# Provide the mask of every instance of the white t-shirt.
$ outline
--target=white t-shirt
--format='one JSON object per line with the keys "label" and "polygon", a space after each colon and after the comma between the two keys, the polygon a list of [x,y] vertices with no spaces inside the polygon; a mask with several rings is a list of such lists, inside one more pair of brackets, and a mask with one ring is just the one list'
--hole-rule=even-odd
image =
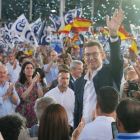
{"label": "white t-shirt", "polygon": [[87,124],[86,125],[83,129],[81,133],[78,138],[78,140],[109,140],[113,139],[112,132],[112,130],[111,123],[116,121],[115,120],[113,117],[99,116],[95,119],[95,120]]}
{"label": "white t-shirt", "polygon": [[[13,64],[12,66],[9,62],[7,63],[6,64],[8,71],[8,75],[10,76],[10,80],[11,82],[15,82],[15,84],[18,80],[21,69],[21,68],[18,62],[17,63],[16,69],[13,70]],[[16,61],[16,60],[15,59],[15,61]]]}
{"label": "white t-shirt", "polygon": [[62,93],[58,88],[57,86],[56,88],[54,88],[45,94],[44,97],[49,96],[53,97],[56,101],[56,102],[64,107],[67,113],[68,117],[68,121],[69,125],[71,125],[73,128],[73,122],[74,110],[75,96],[73,90],[71,90],[68,86],[68,89],[64,92]]}

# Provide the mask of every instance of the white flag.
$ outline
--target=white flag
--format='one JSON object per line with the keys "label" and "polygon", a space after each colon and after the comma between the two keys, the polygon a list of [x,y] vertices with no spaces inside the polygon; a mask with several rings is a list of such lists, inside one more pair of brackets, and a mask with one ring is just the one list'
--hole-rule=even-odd
{"label": "white flag", "polygon": [[5,28],[5,32],[4,36],[3,36],[6,42],[11,49],[15,48],[14,47],[14,45],[12,41],[12,38],[8,29],[6,25]]}
{"label": "white flag", "polygon": [[22,15],[18,17],[18,18],[13,25],[11,29],[11,32],[13,32],[18,35],[21,35],[25,27],[25,26],[28,22],[25,16],[24,15],[23,13]]}
{"label": "white flag", "polygon": [[26,41],[31,44],[31,45],[35,50],[38,46],[38,44],[33,32],[31,30],[28,23],[27,24],[26,23],[23,31],[20,37],[22,39]]}

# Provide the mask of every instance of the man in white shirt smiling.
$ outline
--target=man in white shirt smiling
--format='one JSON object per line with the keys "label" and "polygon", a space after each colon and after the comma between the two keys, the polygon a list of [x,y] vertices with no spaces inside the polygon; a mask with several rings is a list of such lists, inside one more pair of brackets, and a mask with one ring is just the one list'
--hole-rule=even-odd
{"label": "man in white shirt smiling", "polygon": [[7,54],[8,60],[8,62],[6,64],[8,70],[8,74],[11,78],[10,79],[11,82],[15,82],[16,83],[19,77],[19,74],[21,70],[21,66],[20,68],[19,64],[15,59],[15,57],[12,52],[10,52]]}
{"label": "man in white shirt smiling", "polygon": [[[113,138],[112,133],[111,123],[114,122],[115,122],[116,113],[115,113],[118,103],[119,95],[117,91],[114,88],[110,87],[103,87],[98,91],[97,96],[96,110],[93,111],[93,117],[95,120],[87,124],[83,129],[79,137],[78,136],[78,140],[111,140]],[[97,118],[94,117],[97,115]]]}
{"label": "man in white shirt smiling", "polygon": [[45,96],[49,96],[54,98],[58,104],[62,105],[65,109],[67,113],[68,117],[68,122],[71,127],[73,127],[73,120],[74,106],[75,98],[73,90],[72,90],[68,87],[69,83],[70,75],[68,71],[64,69],[62,70],[60,70],[58,74],[57,80],[58,82],[58,86],[55,88],[54,88],[44,95]]}
{"label": "man in white shirt smiling", "polygon": [[85,44],[83,48],[83,56],[85,63],[87,66],[89,71],[84,75],[76,80],[75,85],[75,99],[74,120],[74,127],[75,129],[78,125],[80,121],[82,116],[85,118],[86,124],[91,122],[92,121],[92,117],[91,116],[92,112],[95,108],[96,107],[97,95],[99,89],[104,86],[109,86],[113,87],[119,91],[120,90],[120,86],[123,73],[123,57],[121,53],[120,44],[120,39],[118,36],[118,30],[125,16],[124,17],[124,12],[120,9],[121,10],[116,9],[112,18],[109,21],[109,16],[106,16],[107,21],[107,25],[109,30],[110,40],[109,38],[110,50],[110,63],[106,65],[103,65],[103,61],[104,55],[103,48],[101,44],[95,41],[90,41],[86,43]]}

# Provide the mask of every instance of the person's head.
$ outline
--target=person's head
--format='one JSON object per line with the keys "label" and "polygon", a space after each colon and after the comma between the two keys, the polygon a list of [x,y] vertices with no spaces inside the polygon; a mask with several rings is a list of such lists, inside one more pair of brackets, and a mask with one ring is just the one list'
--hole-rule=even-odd
{"label": "person's head", "polygon": [[126,81],[126,77],[130,71],[134,71],[134,70],[133,66],[129,66],[125,68],[124,71],[124,77]]}
{"label": "person's head", "polygon": [[7,75],[7,67],[3,65],[0,65],[0,83],[4,83],[6,81]]}
{"label": "person's head", "polygon": [[29,62],[29,58],[28,57],[24,55],[25,56],[21,56],[19,60],[19,63],[21,67],[22,67],[25,62]]}
{"label": "person's head", "polygon": [[2,63],[5,64],[6,64],[8,60],[7,61],[7,56],[3,56],[3,60]]}
{"label": "person's head", "polygon": [[39,131],[38,136],[38,140],[57,140],[55,139],[60,140],[69,140],[69,132],[68,119],[67,114],[65,110],[61,105],[57,104],[52,104],[50,105],[46,108],[44,110],[41,117]]}
{"label": "person's head", "polygon": [[46,97],[39,98],[35,101],[34,110],[35,111],[38,122],[40,122],[41,117],[43,110],[47,107],[52,104],[56,104],[56,101],[51,97],[48,96]]}
{"label": "person's head", "polygon": [[20,114],[16,113],[11,115],[7,115],[5,116],[0,118],[0,131],[4,139],[5,140],[18,140],[19,132],[20,134],[21,130],[25,128],[26,123],[26,119],[21,116]]}
{"label": "person's head", "polygon": [[103,49],[103,48],[100,43],[99,43],[95,41],[91,41],[87,42],[84,46],[83,51],[83,54],[84,58],[83,56],[86,65],[87,65],[89,70],[94,70],[98,68],[102,65],[104,56]]}
{"label": "person's head", "polygon": [[54,50],[53,49],[50,53],[50,59],[52,60],[57,54],[58,53]]}
{"label": "person's head", "polygon": [[136,62],[137,56],[135,52],[131,52],[130,55],[131,62]]}
{"label": "person's head", "polygon": [[126,81],[131,81],[131,79],[137,79],[138,77],[138,76],[133,67],[134,66],[129,66],[125,68],[124,73],[124,77]]}
{"label": "person's head", "polygon": [[111,114],[112,113],[116,110],[118,103],[119,99],[119,95],[116,89],[112,88],[114,87],[105,86],[105,87],[100,88],[97,94],[97,102],[96,109],[99,109],[101,113],[107,114]]}
{"label": "person's head", "polygon": [[15,57],[12,52],[9,52],[7,55],[8,61],[9,63],[13,63],[15,59]]}
{"label": "person's head", "polygon": [[83,70],[83,63],[81,61],[77,60],[73,60],[70,64],[70,68],[72,76],[76,79],[80,77],[81,77]]}
{"label": "person's head", "polygon": [[58,60],[59,65],[60,64],[64,64],[64,59],[60,58]]}
{"label": "person's head", "polygon": [[120,133],[137,133],[140,129],[140,102],[137,100],[133,98],[123,98],[125,99],[121,101],[116,110],[117,118],[116,122],[117,124],[118,129]]}
{"label": "person's head", "polygon": [[19,62],[20,57],[23,55],[23,51],[19,51],[16,56],[16,58]]}
{"label": "person's head", "polygon": [[69,84],[70,75],[68,70],[62,69],[64,70],[60,70],[58,74],[57,80],[58,82],[58,86],[62,88],[67,88]]}
{"label": "person's head", "polygon": [[40,75],[40,81],[43,86],[44,86],[43,78],[44,79],[45,78],[45,74],[43,70],[44,69],[38,68],[36,68],[34,73],[34,77],[37,73],[37,71]]}
{"label": "person's head", "polygon": [[68,65],[64,64],[60,64],[59,66],[58,64],[58,71],[65,69],[69,71],[70,69]]}
{"label": "person's head", "polygon": [[48,64],[50,61],[50,56],[48,55],[44,57],[43,62],[44,64]]}
{"label": "person's head", "polygon": [[124,69],[129,66],[129,64],[128,60],[124,58],[124,62],[123,69]]}
{"label": "person's head", "polygon": [[27,81],[27,78],[25,77],[32,77],[33,79],[34,68],[32,63],[31,62],[27,62],[23,64],[20,74],[19,78],[19,82],[23,84]]}

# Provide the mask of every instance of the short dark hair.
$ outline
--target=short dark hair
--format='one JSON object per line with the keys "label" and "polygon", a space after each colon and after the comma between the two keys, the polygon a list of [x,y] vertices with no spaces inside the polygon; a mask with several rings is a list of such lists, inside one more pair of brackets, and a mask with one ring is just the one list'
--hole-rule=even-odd
{"label": "short dark hair", "polygon": [[120,102],[120,103],[117,108],[116,112],[117,116],[121,122],[125,131],[128,133],[137,133],[140,129],[140,103],[137,99],[128,97],[126,98]]}
{"label": "short dark hair", "polygon": [[60,73],[69,73],[69,71],[65,69],[61,70],[58,72],[58,76]]}
{"label": "short dark hair", "polygon": [[28,58],[28,57],[24,55],[25,56],[21,56],[19,60],[19,63],[23,62],[23,59]]}
{"label": "short dark hair", "polygon": [[4,139],[5,140],[18,140],[19,133],[20,133],[23,128],[25,128],[26,123],[26,119],[18,113],[15,113],[11,115],[7,115],[5,116],[0,118],[0,132],[1,132]]}
{"label": "short dark hair", "polygon": [[18,60],[20,56],[24,54],[23,51],[19,51],[18,53],[17,51],[16,58]]}
{"label": "short dark hair", "polygon": [[100,88],[97,94],[97,100],[99,104],[100,109],[103,113],[107,113],[108,114],[113,113],[116,109],[118,104],[119,96],[119,95],[116,89],[112,88],[114,87],[105,86],[105,87]]}
{"label": "short dark hair", "polygon": [[85,50],[86,47],[91,47],[97,45],[100,51],[103,52],[103,47],[100,43],[96,41],[91,40],[86,43],[85,44],[83,48],[83,51],[82,53],[84,56]]}

